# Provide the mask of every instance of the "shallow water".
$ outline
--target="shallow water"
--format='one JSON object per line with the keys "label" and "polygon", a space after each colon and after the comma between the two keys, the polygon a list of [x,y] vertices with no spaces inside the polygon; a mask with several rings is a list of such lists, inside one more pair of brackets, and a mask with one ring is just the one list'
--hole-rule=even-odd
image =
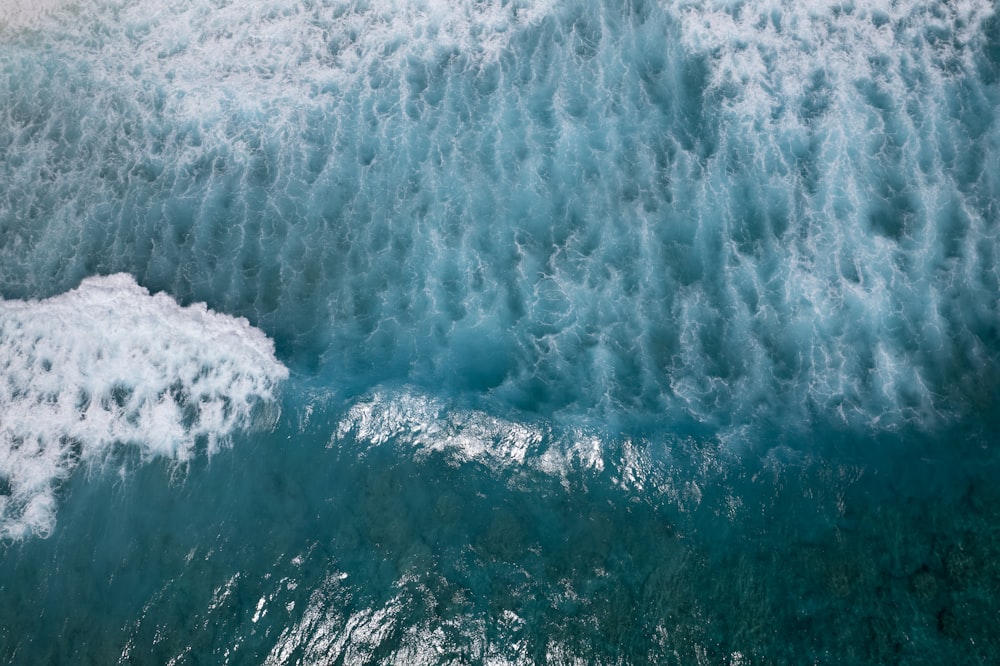
{"label": "shallow water", "polygon": [[0,654],[12,663],[990,663],[1000,645],[1000,520],[996,487],[1000,377],[1000,158],[1000,23],[991,3],[684,3],[185,0],[166,7],[145,0],[82,1],[0,23],[0,607]]}

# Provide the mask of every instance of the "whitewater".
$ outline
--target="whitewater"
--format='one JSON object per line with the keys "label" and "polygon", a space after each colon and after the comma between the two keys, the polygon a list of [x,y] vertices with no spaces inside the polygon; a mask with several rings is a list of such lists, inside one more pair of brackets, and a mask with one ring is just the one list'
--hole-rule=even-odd
{"label": "whitewater", "polygon": [[0,656],[10,663],[991,663],[1000,648],[1000,499],[995,482],[1000,455],[1000,15],[988,0],[827,1],[377,0],[6,0],[0,12]]}

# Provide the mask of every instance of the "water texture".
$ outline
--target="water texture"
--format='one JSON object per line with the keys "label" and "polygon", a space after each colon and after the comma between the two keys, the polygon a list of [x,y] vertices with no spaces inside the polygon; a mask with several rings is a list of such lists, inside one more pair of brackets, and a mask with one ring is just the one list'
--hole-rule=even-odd
{"label": "water texture", "polygon": [[0,656],[13,663],[993,663],[1000,648],[1000,505],[995,482],[1000,457],[1000,20],[991,1],[799,2],[316,0],[83,0],[7,5],[0,18]]}

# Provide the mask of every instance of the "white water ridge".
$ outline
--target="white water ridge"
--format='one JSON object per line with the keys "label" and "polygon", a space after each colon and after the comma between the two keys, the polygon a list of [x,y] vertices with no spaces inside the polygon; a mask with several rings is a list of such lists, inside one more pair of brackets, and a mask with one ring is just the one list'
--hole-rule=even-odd
{"label": "white water ridge", "polygon": [[51,532],[55,516],[54,488],[81,462],[98,462],[118,444],[138,445],[148,456],[165,456],[183,462],[191,457],[201,442],[211,454],[237,429],[251,427],[275,400],[278,383],[289,373],[275,357],[272,342],[244,319],[213,312],[202,303],[182,307],[164,293],[152,295],[126,274],[87,278],[76,290],[42,301],[0,300],[0,483],[0,537],[14,537]]}
{"label": "white water ridge", "polygon": [[303,366],[319,367],[360,393],[385,381],[488,395],[498,406],[630,420],[635,413],[736,428],[748,422],[834,423],[862,430],[939,427],[980,409],[996,392],[998,198],[994,7],[984,0],[946,5],[915,0],[861,7],[839,2],[585,3],[513,2],[188,0],[163,4],[133,1],[79,3],[81,22],[67,11],[50,15],[44,54],[22,33],[0,57],[0,148],[14,157],[0,161],[0,290],[21,298],[68,288],[76,275],[123,272],[187,300],[205,300],[253,319]]}

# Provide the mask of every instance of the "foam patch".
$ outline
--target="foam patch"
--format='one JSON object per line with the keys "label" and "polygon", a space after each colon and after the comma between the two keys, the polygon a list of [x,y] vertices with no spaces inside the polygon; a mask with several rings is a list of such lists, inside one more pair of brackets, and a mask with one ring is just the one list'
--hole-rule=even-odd
{"label": "foam patch", "polygon": [[210,311],[204,303],[182,307],[164,293],[151,295],[126,273],[85,279],[76,290],[42,301],[0,300],[0,488],[0,536],[17,538],[33,533],[44,535],[53,530],[55,514],[54,488],[82,462],[100,462],[118,444],[138,445],[147,456],[165,456],[178,461],[187,461],[201,444],[212,454],[237,430],[266,424],[276,416],[276,389],[289,372],[274,356],[273,342],[245,320]]}

